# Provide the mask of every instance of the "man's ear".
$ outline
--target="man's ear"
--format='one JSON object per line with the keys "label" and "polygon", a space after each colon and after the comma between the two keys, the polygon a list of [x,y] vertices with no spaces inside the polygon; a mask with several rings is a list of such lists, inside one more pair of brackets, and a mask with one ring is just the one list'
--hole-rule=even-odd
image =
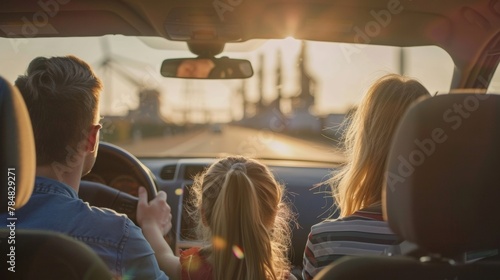
{"label": "man's ear", "polygon": [[99,132],[102,127],[100,124],[96,124],[98,125],[92,125],[90,129],[90,133],[88,134],[87,141],[87,151],[90,152],[94,152],[96,151],[98,147],[97,148],[99,137]]}

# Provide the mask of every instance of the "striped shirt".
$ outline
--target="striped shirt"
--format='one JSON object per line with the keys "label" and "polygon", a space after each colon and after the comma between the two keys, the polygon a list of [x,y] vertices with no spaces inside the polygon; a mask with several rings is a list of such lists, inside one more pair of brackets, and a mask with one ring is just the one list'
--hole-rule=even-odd
{"label": "striped shirt", "polygon": [[401,241],[390,229],[382,217],[381,204],[377,203],[358,211],[351,215],[340,219],[332,220],[326,220],[313,226],[309,235],[305,249],[302,275],[304,279],[312,279],[321,269],[337,259],[347,255],[384,255],[393,251],[393,247],[401,242]]}

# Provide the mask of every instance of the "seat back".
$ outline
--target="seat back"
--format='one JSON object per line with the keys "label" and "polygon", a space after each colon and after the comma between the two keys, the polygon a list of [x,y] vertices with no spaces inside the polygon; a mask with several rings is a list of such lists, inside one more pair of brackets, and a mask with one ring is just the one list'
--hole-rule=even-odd
{"label": "seat back", "polygon": [[7,211],[8,204],[14,208],[19,208],[25,204],[30,198],[33,187],[36,161],[35,158],[35,148],[33,135],[30,118],[23,101],[22,97],[18,91],[0,77],[0,171],[0,204],[2,211]]}
{"label": "seat back", "polygon": [[[86,245],[62,234],[47,231],[27,230],[16,230],[15,235],[11,235],[10,229],[5,230],[3,228],[0,232],[0,249],[2,253],[0,256],[0,262],[7,265],[0,273],[0,279],[71,279],[75,280],[80,279],[94,280],[92,279],[111,279],[112,277],[107,267],[99,257]],[[9,242],[9,236],[14,236],[15,244]]]}
{"label": "seat back", "polygon": [[423,261],[414,258],[402,256],[397,257],[381,256],[346,256],[327,266],[316,275],[315,280],[383,280],[391,279],[392,280],[474,280],[478,279],[487,280],[495,280],[500,279],[500,264],[497,262],[479,262],[467,264],[452,264],[436,260],[432,261]]}
{"label": "seat back", "polygon": [[0,199],[2,212],[8,211],[7,220],[1,222],[8,226],[0,230],[0,261],[3,265],[0,274],[0,279],[111,279],[111,275],[106,265],[92,250],[82,243],[58,233],[44,231],[24,230],[15,229],[18,221],[14,213],[28,201],[33,189],[36,165],[34,140],[29,115],[23,100],[18,90],[9,85],[7,81],[0,77],[0,128],[1,132],[0,145],[1,154],[0,159],[1,172]]}
{"label": "seat back", "polygon": [[395,257],[382,256],[378,257],[345,257],[325,268],[315,279],[500,279],[500,261],[486,261],[466,262],[464,256],[473,251],[493,252],[500,247],[500,184],[500,95],[455,94],[439,96],[425,100],[415,105],[405,114],[394,136],[388,160],[386,179],[387,183],[383,196],[384,214],[392,230],[403,239],[416,245],[425,255],[418,258],[405,256]]}
{"label": "seat back", "polygon": [[411,109],[405,116],[395,136],[388,160],[388,166],[385,211],[391,229],[406,240],[419,245],[423,249],[451,258],[466,251],[496,248],[500,248],[500,186],[500,95],[462,94],[452,94],[428,99]]}

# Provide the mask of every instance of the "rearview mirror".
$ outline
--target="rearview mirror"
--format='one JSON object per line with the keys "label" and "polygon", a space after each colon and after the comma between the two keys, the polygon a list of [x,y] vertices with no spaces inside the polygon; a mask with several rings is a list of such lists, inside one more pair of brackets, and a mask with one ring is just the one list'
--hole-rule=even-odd
{"label": "rearview mirror", "polygon": [[164,60],[161,67],[161,76],[168,77],[200,79],[239,79],[248,78],[253,75],[253,69],[249,60],[233,59],[226,57],[218,58],[212,57],[214,58],[192,58],[170,59]]}

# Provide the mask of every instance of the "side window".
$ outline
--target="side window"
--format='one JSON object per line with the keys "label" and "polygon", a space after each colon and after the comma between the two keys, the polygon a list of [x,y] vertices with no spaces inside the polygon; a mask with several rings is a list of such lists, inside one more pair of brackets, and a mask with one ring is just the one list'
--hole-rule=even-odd
{"label": "side window", "polygon": [[499,63],[491,81],[487,90],[487,93],[491,93],[500,94],[500,63]]}
{"label": "side window", "polygon": [[436,46],[420,46],[418,47],[410,47],[404,48],[406,58],[406,62],[404,68],[404,74],[418,79],[429,91],[433,95],[437,92],[438,94],[443,93],[449,93],[453,75],[454,65],[453,61],[447,52]]}

